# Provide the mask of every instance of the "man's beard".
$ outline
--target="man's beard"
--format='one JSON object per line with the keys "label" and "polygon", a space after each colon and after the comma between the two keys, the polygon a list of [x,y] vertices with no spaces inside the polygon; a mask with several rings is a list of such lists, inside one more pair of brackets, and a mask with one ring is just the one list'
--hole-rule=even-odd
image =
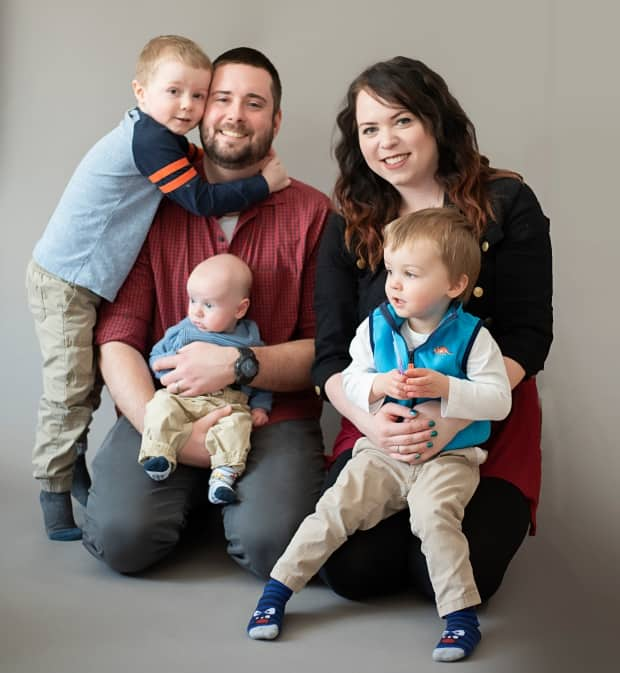
{"label": "man's beard", "polygon": [[[257,163],[266,157],[271,147],[274,136],[274,131],[273,127],[260,136],[256,134],[243,147],[237,148],[225,146],[225,137],[215,130],[213,134],[208,136],[201,126],[200,136],[206,157],[216,165],[226,169],[242,169]],[[233,126],[224,126],[223,129],[245,131],[245,127]]]}

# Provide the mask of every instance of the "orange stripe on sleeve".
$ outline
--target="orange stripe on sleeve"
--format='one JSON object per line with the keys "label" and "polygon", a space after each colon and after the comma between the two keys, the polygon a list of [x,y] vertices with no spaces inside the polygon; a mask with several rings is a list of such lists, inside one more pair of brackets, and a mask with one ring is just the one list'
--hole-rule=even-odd
{"label": "orange stripe on sleeve", "polygon": [[187,171],[173,180],[167,183],[160,187],[161,192],[165,194],[175,190],[188,182],[197,175],[197,171],[192,167]]}
{"label": "orange stripe on sleeve", "polygon": [[152,182],[156,183],[165,178],[184,167],[189,166],[189,162],[187,158],[184,157],[167,165],[163,167],[154,173],[150,175],[148,179]]}

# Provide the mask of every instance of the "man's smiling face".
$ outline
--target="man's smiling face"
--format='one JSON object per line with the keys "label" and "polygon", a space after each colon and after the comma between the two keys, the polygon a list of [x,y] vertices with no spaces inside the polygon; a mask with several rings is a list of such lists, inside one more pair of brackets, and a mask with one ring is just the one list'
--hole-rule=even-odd
{"label": "man's smiling face", "polygon": [[245,168],[259,162],[267,156],[280,125],[281,117],[280,110],[274,115],[271,77],[266,70],[243,64],[230,63],[217,67],[214,72],[204,117],[200,129],[201,138],[207,158],[218,166],[228,169]]}

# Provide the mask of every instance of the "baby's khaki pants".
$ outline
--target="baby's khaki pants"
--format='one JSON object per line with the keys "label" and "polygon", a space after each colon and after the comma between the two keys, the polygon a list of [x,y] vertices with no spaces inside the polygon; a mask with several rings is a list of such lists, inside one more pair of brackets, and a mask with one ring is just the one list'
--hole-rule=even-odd
{"label": "baby's khaki pants", "polygon": [[230,466],[240,475],[245,469],[246,460],[250,447],[250,436],[252,429],[251,413],[247,403],[247,395],[240,391],[227,388],[216,393],[193,397],[185,397],[170,393],[165,389],[158,390],[153,398],[147,405],[139,461],[143,464],[149,457],[164,456],[175,469],[178,452],[190,436],[193,423],[210,412],[229,404],[232,406],[232,413],[222,418],[208,430],[205,443],[208,451],[211,455],[211,467]]}

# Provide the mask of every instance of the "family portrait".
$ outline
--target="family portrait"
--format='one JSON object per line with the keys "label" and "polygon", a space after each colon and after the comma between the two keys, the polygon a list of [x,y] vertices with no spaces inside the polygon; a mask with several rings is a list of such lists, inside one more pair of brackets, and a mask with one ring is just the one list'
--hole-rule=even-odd
{"label": "family portrait", "polygon": [[[7,8],[6,71],[10,94],[2,125],[8,178],[2,188],[13,251],[5,246],[6,303],[13,325],[6,329],[5,442],[3,643],[0,671],[209,670],[279,670],[432,671],[446,663],[488,671],[603,669],[613,661],[611,625],[620,593],[609,586],[620,552],[614,484],[620,468],[610,425],[614,407],[614,364],[592,367],[592,353],[613,353],[614,316],[606,302],[616,224],[601,211],[612,175],[611,111],[602,102],[610,94],[612,46],[595,38],[580,52],[569,38],[583,22],[582,11],[530,2],[519,8],[502,3],[361,3],[354,9],[268,1],[219,7],[189,1],[178,7],[59,7],[56,12],[28,0]],[[598,79],[587,79],[589,61],[597,63]],[[584,331],[594,347],[584,358]],[[26,81],[32,98],[23,108]]]}

